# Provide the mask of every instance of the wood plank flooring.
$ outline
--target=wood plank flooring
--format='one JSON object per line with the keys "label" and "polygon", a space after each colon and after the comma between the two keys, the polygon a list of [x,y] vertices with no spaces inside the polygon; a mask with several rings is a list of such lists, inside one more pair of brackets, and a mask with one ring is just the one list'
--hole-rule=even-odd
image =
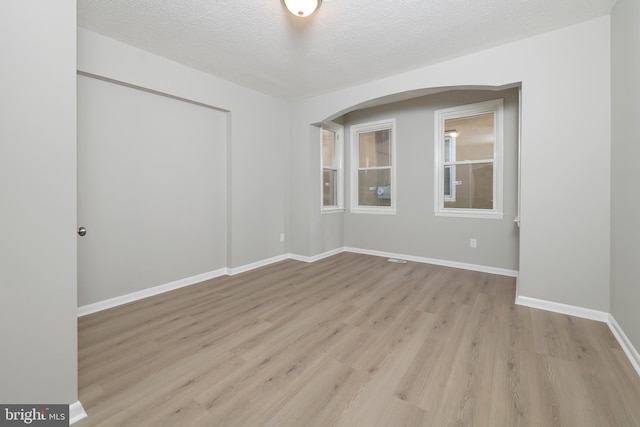
{"label": "wood plank flooring", "polygon": [[310,264],[289,260],[231,277],[224,277],[84,317],[79,319],[79,397],[89,417],[75,426],[232,426],[317,427],[504,426],[640,426],[640,379],[605,324],[514,305],[515,285],[513,278],[417,263],[395,264],[378,257],[344,253]]}

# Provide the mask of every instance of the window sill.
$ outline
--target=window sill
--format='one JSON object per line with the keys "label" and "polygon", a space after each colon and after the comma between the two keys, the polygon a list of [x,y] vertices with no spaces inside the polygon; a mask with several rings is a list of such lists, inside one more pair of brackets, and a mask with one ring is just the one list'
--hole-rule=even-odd
{"label": "window sill", "polygon": [[395,209],[387,208],[364,208],[360,207],[358,208],[354,208],[350,210],[350,213],[355,214],[364,214],[385,215],[396,215],[396,211]]}
{"label": "window sill", "polygon": [[321,210],[321,214],[327,214],[344,213],[345,211],[345,209],[341,207],[336,207],[338,208],[322,208]]}
{"label": "window sill", "polygon": [[484,219],[488,219],[503,220],[504,214],[500,212],[493,212],[471,211],[462,211],[458,210],[456,211],[434,211],[434,215],[440,217],[448,217],[467,218]]}

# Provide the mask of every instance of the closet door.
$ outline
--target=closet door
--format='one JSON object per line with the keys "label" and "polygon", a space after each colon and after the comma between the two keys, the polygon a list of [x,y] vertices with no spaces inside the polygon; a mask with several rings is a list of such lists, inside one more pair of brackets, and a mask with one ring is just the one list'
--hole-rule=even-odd
{"label": "closet door", "polygon": [[226,266],[226,214],[227,210],[226,155],[226,113],[218,110],[135,88],[80,75],[78,79],[78,225],[86,228],[86,234],[78,239],[78,305],[83,306],[207,273]]}

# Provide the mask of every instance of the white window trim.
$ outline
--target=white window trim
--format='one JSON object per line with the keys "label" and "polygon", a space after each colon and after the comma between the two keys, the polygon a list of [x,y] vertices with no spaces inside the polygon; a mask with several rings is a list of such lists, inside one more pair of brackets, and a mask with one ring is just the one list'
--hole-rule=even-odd
{"label": "white window trim", "polygon": [[[503,165],[504,161],[503,150],[503,98],[444,109],[435,111],[434,162],[434,216],[496,219],[502,219],[504,215],[503,208]],[[466,117],[494,112],[494,122],[495,138],[493,158],[494,169],[493,186],[494,209],[490,210],[484,209],[476,209],[444,208],[444,172],[441,166],[444,162],[444,152],[445,124],[447,119]],[[467,164],[478,163],[470,160]]]}
{"label": "white window trim", "polygon": [[[396,198],[397,192],[396,169],[396,118],[381,120],[357,124],[350,127],[351,163],[351,199],[350,212],[360,214],[369,214],[392,215],[396,215]],[[391,206],[362,206],[358,205],[358,197],[359,145],[358,134],[364,132],[371,132],[386,129],[390,129],[391,159],[391,170],[390,177],[391,195],[390,202]],[[388,169],[388,167],[371,167],[370,169]]]}
{"label": "white window trim", "polygon": [[[344,139],[344,127],[334,122],[329,122],[322,125],[320,133],[320,141],[319,145],[320,155],[320,205],[322,214],[339,213],[345,211],[344,202],[344,147],[343,143]],[[323,173],[324,169],[323,162],[323,129],[329,130],[334,132],[336,136],[334,151],[334,162],[336,166],[337,175],[336,179],[337,201],[337,205],[333,206],[324,206],[324,200],[323,196],[324,192],[324,178]]]}

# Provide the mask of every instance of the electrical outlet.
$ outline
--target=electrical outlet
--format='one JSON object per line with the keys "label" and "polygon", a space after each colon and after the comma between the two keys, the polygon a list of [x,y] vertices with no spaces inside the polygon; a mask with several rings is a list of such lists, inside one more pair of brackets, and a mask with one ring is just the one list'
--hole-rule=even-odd
{"label": "electrical outlet", "polygon": [[472,238],[470,240],[470,247],[473,248],[477,248],[477,240],[478,239]]}
{"label": "electrical outlet", "polygon": [[285,240],[285,234],[280,234],[280,242],[284,242]]}

